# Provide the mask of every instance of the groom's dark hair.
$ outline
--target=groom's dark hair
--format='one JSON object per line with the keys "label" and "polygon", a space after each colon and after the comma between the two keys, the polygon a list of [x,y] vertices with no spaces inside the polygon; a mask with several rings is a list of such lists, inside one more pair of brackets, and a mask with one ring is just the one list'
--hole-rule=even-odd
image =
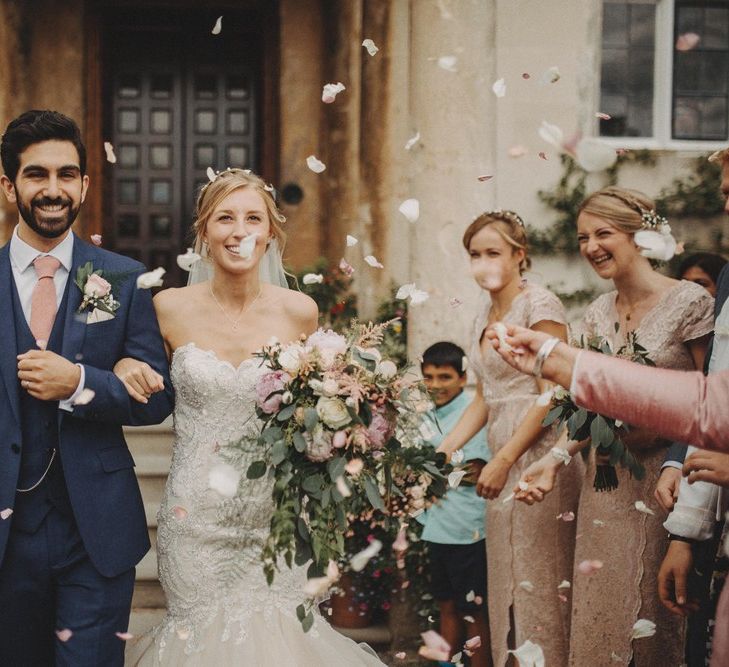
{"label": "groom's dark hair", "polygon": [[86,172],[86,149],[82,141],[79,127],[72,119],[59,112],[50,110],[31,110],[23,113],[9,123],[0,143],[0,157],[5,175],[15,183],[20,164],[20,156],[31,145],[50,140],[68,141],[72,143],[78,152],[80,169],[83,176]]}

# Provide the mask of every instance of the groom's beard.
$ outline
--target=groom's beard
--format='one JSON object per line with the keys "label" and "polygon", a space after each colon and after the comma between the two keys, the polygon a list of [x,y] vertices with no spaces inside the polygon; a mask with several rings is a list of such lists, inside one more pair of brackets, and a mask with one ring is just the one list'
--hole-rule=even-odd
{"label": "groom's beard", "polygon": [[[53,199],[46,197],[37,197],[28,205],[18,196],[16,200],[19,212],[22,218],[34,232],[45,238],[57,238],[63,235],[71,226],[79,214],[80,204],[74,208],[72,200],[60,197]],[[64,207],[64,215],[48,217],[38,207],[45,206],[53,206],[59,205]]]}

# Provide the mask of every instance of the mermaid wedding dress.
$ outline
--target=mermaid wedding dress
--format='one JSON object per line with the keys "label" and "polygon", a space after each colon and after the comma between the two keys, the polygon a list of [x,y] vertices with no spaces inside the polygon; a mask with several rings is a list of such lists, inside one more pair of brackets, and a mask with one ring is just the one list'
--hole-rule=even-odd
{"label": "mermaid wedding dress", "polygon": [[[282,568],[269,588],[262,570],[261,549],[266,538],[273,509],[270,479],[247,480],[244,474],[249,464],[260,457],[255,444],[243,449],[226,447],[247,433],[255,435],[262,426],[255,413],[255,381],[267,368],[257,359],[246,360],[237,367],[190,343],[175,350],[170,373],[176,392],[174,419],[175,438],[171,468],[158,515],[157,548],[160,580],[167,598],[167,613],[161,624],[142,636],[127,643],[126,665],[179,665],[225,667],[234,665],[302,667],[323,667],[339,665],[382,665],[369,647],[357,644],[337,632],[319,615],[308,633],[304,633],[296,616],[296,607],[304,599],[305,568]],[[238,492],[232,497],[218,493],[233,469],[242,477]]]}

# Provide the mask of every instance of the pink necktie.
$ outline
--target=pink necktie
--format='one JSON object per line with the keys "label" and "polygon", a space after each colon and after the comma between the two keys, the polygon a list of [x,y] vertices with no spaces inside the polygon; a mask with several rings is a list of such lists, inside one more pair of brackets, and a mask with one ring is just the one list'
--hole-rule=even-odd
{"label": "pink necktie", "polygon": [[38,279],[32,293],[30,329],[35,339],[44,342],[38,346],[44,349],[50,335],[56,315],[57,307],[56,289],[53,278],[55,273],[61,264],[59,260],[51,256],[38,256],[33,263]]}

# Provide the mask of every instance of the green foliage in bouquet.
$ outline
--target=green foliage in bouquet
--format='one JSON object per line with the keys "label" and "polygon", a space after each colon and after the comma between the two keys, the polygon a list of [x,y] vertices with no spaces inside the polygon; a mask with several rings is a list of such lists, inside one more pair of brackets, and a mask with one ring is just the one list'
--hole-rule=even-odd
{"label": "green foliage in bouquet", "polygon": [[[264,422],[257,444],[264,456],[247,468],[248,479],[272,476],[274,511],[262,555],[264,572],[270,585],[282,559],[288,566],[309,564],[309,577],[319,577],[344,556],[348,515],[361,516],[372,509],[383,513],[388,522],[399,525],[403,517],[414,513],[446,492],[449,467],[444,456],[422,442],[417,429],[431,405],[422,383],[379,353],[385,330],[391,323],[361,325],[355,322],[346,336],[320,329],[308,338],[285,345],[274,343],[264,348],[261,355],[271,370],[260,377],[256,387],[258,417]],[[312,613],[302,606],[297,612],[306,630],[314,623]]]}
{"label": "green foliage in bouquet", "polygon": [[[640,480],[646,475],[644,468],[621,439],[629,432],[629,427],[621,422],[587,410],[575,405],[569,392],[557,389],[552,399],[552,407],[543,421],[544,426],[555,424],[566,427],[569,438],[575,441],[591,440],[591,446],[595,448],[597,455],[609,457],[609,464],[597,464],[594,488],[599,491],[608,491],[617,488],[618,482],[615,466],[619,464],[630,471],[631,475]],[[647,350],[638,343],[635,331],[628,333],[625,344],[614,353],[608,341],[598,337],[587,339],[582,336],[579,342],[580,347],[596,352],[627,359],[640,364],[651,366],[655,365],[648,356]]]}

